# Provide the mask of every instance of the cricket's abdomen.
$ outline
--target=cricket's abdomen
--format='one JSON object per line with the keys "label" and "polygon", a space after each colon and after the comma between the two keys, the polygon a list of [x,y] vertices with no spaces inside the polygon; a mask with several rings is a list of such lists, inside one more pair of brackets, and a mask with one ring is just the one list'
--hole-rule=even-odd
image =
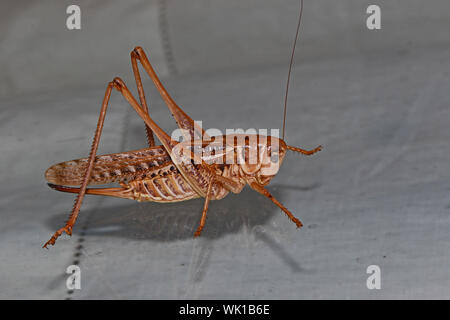
{"label": "cricket's abdomen", "polygon": [[185,180],[181,174],[177,171],[171,171],[165,174],[166,170],[160,175],[154,178],[150,178],[130,181],[125,187],[132,195],[134,200],[141,201],[164,202],[175,202],[188,200],[200,197]]}
{"label": "cricket's abdomen", "polygon": [[[168,167],[170,169],[171,158],[162,146],[156,146],[154,147],[120,153],[97,156],[94,165],[89,183],[89,185],[95,185],[143,179],[156,177],[162,168]],[[46,170],[45,177],[48,182],[56,185],[77,186],[81,185],[86,171],[88,160],[87,158],[79,159],[56,164]],[[172,170],[176,170],[174,165]]]}

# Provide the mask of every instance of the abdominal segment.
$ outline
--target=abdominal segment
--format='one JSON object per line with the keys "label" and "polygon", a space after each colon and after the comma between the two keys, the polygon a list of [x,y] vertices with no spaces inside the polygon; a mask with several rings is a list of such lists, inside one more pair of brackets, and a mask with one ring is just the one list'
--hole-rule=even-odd
{"label": "abdominal segment", "polygon": [[188,200],[198,198],[198,195],[184,179],[180,173],[172,172],[169,174],[149,179],[137,180],[132,181],[127,184],[129,191],[133,194],[133,198],[138,201],[168,202],[175,202]]}
{"label": "abdominal segment", "polygon": [[[171,158],[161,146],[120,153],[97,156],[95,160],[94,165],[88,185],[96,185],[116,182],[120,182],[149,177],[156,176],[160,168],[166,166],[171,163]],[[46,179],[49,183],[57,185],[76,186],[81,185],[87,168],[88,158],[84,158],[56,164],[49,168],[45,174]]]}

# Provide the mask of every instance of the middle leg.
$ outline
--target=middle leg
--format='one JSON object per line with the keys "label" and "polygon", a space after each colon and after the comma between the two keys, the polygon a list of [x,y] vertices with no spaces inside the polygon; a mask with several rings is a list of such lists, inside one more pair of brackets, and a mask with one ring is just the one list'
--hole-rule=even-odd
{"label": "middle leg", "polygon": [[201,220],[199,225],[195,233],[194,232],[194,237],[196,237],[200,236],[202,230],[205,224],[206,220],[206,216],[212,191],[212,187],[214,180],[214,175],[211,175],[209,182],[207,193],[205,199]]}

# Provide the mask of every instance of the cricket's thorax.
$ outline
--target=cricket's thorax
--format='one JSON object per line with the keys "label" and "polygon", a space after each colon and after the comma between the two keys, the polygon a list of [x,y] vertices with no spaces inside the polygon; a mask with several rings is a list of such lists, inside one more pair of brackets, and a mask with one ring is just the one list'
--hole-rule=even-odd
{"label": "cricket's thorax", "polygon": [[261,185],[267,185],[273,177],[277,174],[286,153],[286,145],[284,141],[278,138],[270,136],[238,134],[216,137],[214,142],[203,148],[202,159],[209,164],[215,164],[218,169],[216,174],[232,179],[243,186],[248,183],[256,182]]}

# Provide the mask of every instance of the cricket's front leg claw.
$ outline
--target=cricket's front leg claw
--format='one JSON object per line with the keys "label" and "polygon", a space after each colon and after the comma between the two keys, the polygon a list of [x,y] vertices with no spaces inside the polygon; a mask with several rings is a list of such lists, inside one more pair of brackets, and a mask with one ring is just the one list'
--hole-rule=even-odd
{"label": "cricket's front leg claw", "polygon": [[323,149],[322,145],[320,145],[311,151],[313,152],[311,153],[315,153],[321,151]]}
{"label": "cricket's front leg claw", "polygon": [[307,150],[291,146],[289,146],[288,144],[287,149],[293,151],[306,155],[311,155],[316,153],[317,152],[322,150],[322,145],[320,145],[317,147],[311,150]]}
{"label": "cricket's front leg claw", "polygon": [[49,249],[46,247],[49,245],[54,245],[56,241],[56,239],[64,233],[64,232],[70,236],[72,235],[72,227],[67,225],[66,226],[56,231],[52,237],[43,245],[43,248]]}
{"label": "cricket's front leg claw", "polygon": [[311,150],[305,150],[305,152],[302,152],[303,154],[308,155],[312,155],[322,150],[323,146],[322,148],[322,145],[319,145],[319,146]]}

